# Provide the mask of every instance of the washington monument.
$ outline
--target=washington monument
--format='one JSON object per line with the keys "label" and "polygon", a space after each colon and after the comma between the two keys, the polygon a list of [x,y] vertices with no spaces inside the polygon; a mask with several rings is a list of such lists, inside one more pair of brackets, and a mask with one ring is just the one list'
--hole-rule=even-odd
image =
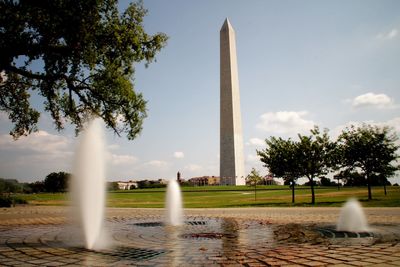
{"label": "washington monument", "polygon": [[235,34],[234,30],[228,19],[226,19],[220,31],[220,173],[221,185],[245,185],[245,179],[243,153],[243,143],[241,119],[239,85],[237,63],[236,53]]}

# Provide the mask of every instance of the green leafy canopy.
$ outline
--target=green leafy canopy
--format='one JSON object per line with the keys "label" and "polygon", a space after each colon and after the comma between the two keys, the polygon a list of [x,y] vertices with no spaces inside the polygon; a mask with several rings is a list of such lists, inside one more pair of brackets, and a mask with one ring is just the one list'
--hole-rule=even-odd
{"label": "green leafy canopy", "polygon": [[339,137],[337,144],[337,161],[341,170],[341,176],[354,174],[358,174],[365,179],[368,187],[368,198],[372,199],[371,187],[373,180],[382,179],[384,184],[387,178],[395,175],[396,171],[400,170],[398,162],[399,157],[397,153],[400,147],[397,143],[398,137],[391,127],[378,127],[365,124],[359,127],[351,126],[345,129]]}
{"label": "green leafy canopy", "polygon": [[292,141],[290,138],[286,140],[279,137],[272,137],[266,140],[266,148],[257,152],[260,159],[273,175],[277,177],[281,177],[286,181],[294,181],[300,177],[308,177],[311,186],[312,196],[312,203],[315,203],[314,184],[314,179],[318,178],[331,172],[338,173],[333,177],[339,177],[347,181],[354,180],[368,186],[368,198],[372,200],[371,187],[374,184],[385,184],[388,177],[394,176],[397,171],[400,170],[398,152],[400,148],[398,144],[398,137],[393,128],[387,127],[380,127],[365,124],[359,127],[353,125],[343,130],[336,142],[331,142],[326,129],[322,131],[316,126],[311,131],[311,135],[304,135],[298,134],[298,141]]}
{"label": "green leafy canopy", "polygon": [[[151,36],[144,31],[143,19],[147,12],[141,2],[132,3],[121,14],[118,10],[118,2],[114,0],[58,0],[26,1],[0,0],[0,111],[6,112],[14,125],[14,129],[9,133],[16,139],[37,130],[37,125],[40,114],[30,105],[30,95],[34,93],[44,97],[44,109],[51,114],[57,130],[62,130],[67,122],[74,124],[77,133],[81,130],[84,123],[94,116],[101,117],[109,128],[113,129],[116,134],[125,133],[129,139],[134,139],[142,129],[142,122],[146,115],[146,103],[141,94],[135,91],[133,81],[134,63],[144,61],[147,65],[153,61],[157,52],[166,44],[167,36],[161,32]],[[40,71],[32,67],[39,64],[43,66]]]}

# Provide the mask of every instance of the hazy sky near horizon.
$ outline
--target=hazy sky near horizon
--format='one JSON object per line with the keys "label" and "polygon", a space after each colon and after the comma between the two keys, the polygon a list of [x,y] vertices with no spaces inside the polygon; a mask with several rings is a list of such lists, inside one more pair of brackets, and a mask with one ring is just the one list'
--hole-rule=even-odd
{"label": "hazy sky near horizon", "polygon": [[[173,178],[179,170],[185,178],[206,175],[219,175],[219,30],[227,16],[235,30],[238,61],[246,172],[255,167],[263,174],[267,173],[256,156],[256,150],[264,147],[264,139],[271,136],[296,137],[297,133],[305,134],[315,125],[330,129],[331,136],[335,137],[346,125],[366,122],[374,124],[393,126],[400,136],[400,1],[254,1],[191,1],[177,0],[167,1],[145,0],[144,5],[150,11],[144,20],[145,29],[150,33],[163,32],[169,36],[168,44],[157,56],[157,61],[145,68],[142,63],[136,66],[135,87],[148,102],[148,114],[141,135],[133,141],[128,141],[125,136],[117,137],[110,131],[106,132],[108,153],[107,160],[108,180],[122,180],[152,178]],[[14,142],[8,134],[12,126],[3,112],[0,116],[0,177],[30,181],[41,180],[52,171],[71,171],[76,141],[73,128],[69,127],[63,132],[56,132],[49,115],[42,113],[38,132]],[[128,1],[120,1],[121,8],[127,7]],[[399,178],[391,180],[400,182]]]}

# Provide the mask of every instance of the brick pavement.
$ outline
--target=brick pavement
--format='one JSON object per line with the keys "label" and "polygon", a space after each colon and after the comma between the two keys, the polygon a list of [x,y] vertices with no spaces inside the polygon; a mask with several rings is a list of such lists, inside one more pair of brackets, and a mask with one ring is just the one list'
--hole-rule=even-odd
{"label": "brick pavement", "polygon": [[378,235],[374,237],[362,238],[328,239],[320,236],[315,228],[332,226],[337,219],[339,208],[257,208],[235,209],[195,209],[185,210],[186,220],[193,222],[204,222],[204,224],[187,224],[178,228],[165,227],[159,224],[144,227],[136,223],[157,222],[162,221],[163,209],[107,209],[107,226],[113,246],[96,252],[82,249],[79,231],[67,223],[68,209],[58,207],[18,207],[0,210],[0,266],[190,266],[347,266],[400,266],[400,208],[374,208],[366,209],[367,218]]}

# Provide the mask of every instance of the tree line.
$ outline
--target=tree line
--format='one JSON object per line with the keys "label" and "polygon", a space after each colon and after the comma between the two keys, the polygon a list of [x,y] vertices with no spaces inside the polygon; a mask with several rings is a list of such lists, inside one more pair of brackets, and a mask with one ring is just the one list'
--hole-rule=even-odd
{"label": "tree line", "polygon": [[[71,177],[71,173],[61,171],[59,172],[53,172],[47,175],[44,180],[27,183],[21,183],[14,179],[6,179],[0,178],[0,195],[6,195],[12,193],[24,193],[28,194],[35,193],[64,193],[69,191],[69,185]],[[107,182],[107,187],[106,185],[108,191],[114,190],[118,190],[118,182]]]}
{"label": "tree line", "polygon": [[51,193],[64,192],[68,191],[68,187],[69,181],[71,174],[62,171],[60,172],[53,172],[47,175],[43,181],[37,181],[29,183],[21,183],[17,181],[19,180],[13,179],[6,179],[0,178],[0,194],[19,193],[34,193],[47,192]]}
{"label": "tree line", "polygon": [[291,138],[285,139],[278,137],[271,137],[266,139],[266,148],[261,150],[256,150],[261,161],[271,174],[279,178],[283,178],[285,182],[290,183],[292,190],[292,202],[295,203],[295,185],[297,180],[302,177],[306,177],[309,182],[311,190],[311,203],[315,205],[315,179],[330,174],[336,178],[347,182],[352,179],[357,180],[359,184],[363,184],[367,185],[368,191],[368,199],[371,200],[372,196],[371,186],[378,183],[387,184],[387,179],[395,175],[396,171],[400,170],[398,151],[400,147],[398,143],[398,136],[391,127],[381,127],[364,124],[358,127],[352,125],[344,129],[335,141],[331,141],[328,132],[328,128],[321,131],[317,125],[310,130],[311,134],[307,135],[298,134],[297,141]]}

